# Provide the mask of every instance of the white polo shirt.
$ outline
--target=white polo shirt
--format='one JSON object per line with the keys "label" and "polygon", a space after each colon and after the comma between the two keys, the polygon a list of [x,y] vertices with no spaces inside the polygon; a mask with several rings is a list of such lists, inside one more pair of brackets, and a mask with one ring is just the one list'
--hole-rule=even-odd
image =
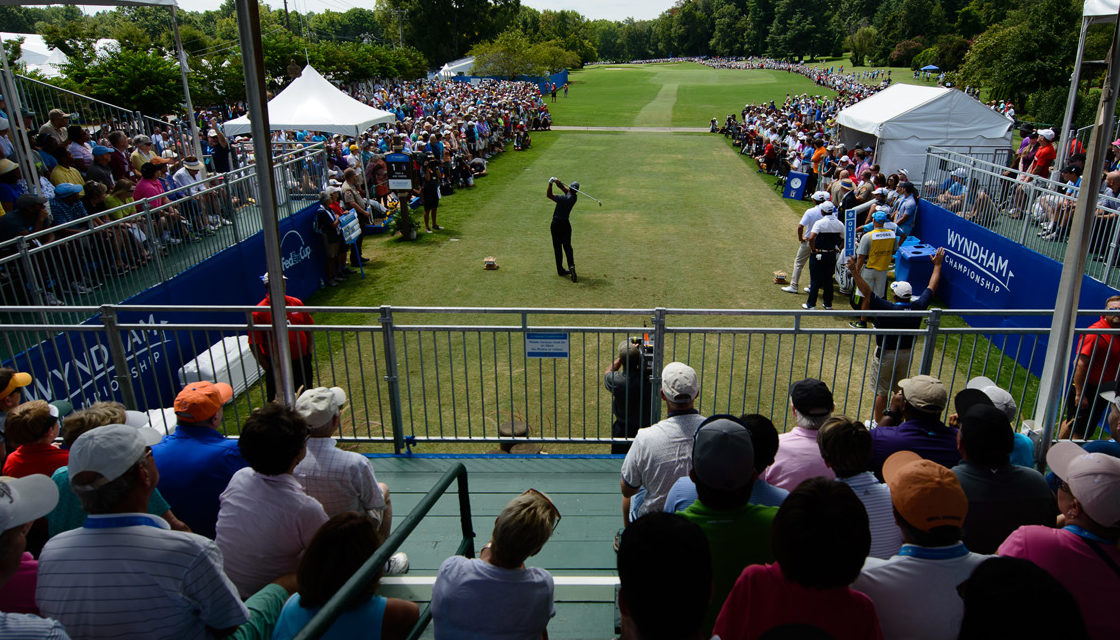
{"label": "white polo shirt", "polygon": [[872,541],[869,555],[874,558],[887,559],[898,553],[902,544],[902,533],[895,521],[890,490],[887,485],[878,481],[872,472],[868,471],[845,478],[838,478],[838,480],[850,486],[862,502],[868,515]]}
{"label": "white polo shirt", "polygon": [[966,580],[977,566],[990,556],[970,552],[961,544],[948,547],[923,547],[904,543],[898,554],[887,561],[868,557],[859,576],[850,588],[865,593],[873,600],[884,638],[905,638],[909,640],[956,640],[963,616],[963,601],[957,591],[957,586]]}
{"label": "white polo shirt", "polygon": [[386,504],[368,459],[360,454],[338,449],[334,438],[327,437],[319,438],[313,437],[308,440],[306,455],[294,470],[293,474],[309,496],[317,500],[330,517],[346,511],[356,511],[361,512],[384,509]]}
{"label": "white polo shirt", "polygon": [[221,494],[215,541],[225,558],[225,572],[236,586],[241,598],[247,598],[277,578],[296,571],[300,559],[314,534],[328,518],[320,503],[306,494],[301,486],[291,474],[263,475],[247,467],[234,473],[225,491]]}
{"label": "white polo shirt", "polygon": [[223,629],[240,625],[249,619],[249,612],[239,598],[235,588],[223,572],[222,555],[214,543],[201,535],[171,530],[163,519],[145,513],[90,515],[85,526],[59,534],[47,542],[39,558],[36,599],[42,615],[59,620],[73,637],[93,640],[166,638],[170,640],[209,638],[206,628]]}
{"label": "white polo shirt", "polygon": [[705,418],[697,413],[686,413],[667,418],[647,428],[639,429],[632,446],[625,458],[621,470],[622,480],[631,487],[644,487],[647,493],[637,512],[637,516],[662,510],[669,491],[678,478],[688,475],[692,460],[693,438],[697,429]]}

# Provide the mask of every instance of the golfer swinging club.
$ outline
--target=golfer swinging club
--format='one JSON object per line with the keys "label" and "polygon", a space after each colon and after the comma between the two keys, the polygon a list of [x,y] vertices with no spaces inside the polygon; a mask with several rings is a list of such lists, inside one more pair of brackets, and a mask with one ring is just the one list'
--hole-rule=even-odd
{"label": "golfer swinging club", "polygon": [[[566,186],[556,177],[551,177],[548,184],[547,197],[556,203],[550,228],[557,271],[560,276],[566,276],[570,275],[572,282],[578,282],[574,261],[571,240],[572,231],[569,218],[577,199],[578,182],[573,182],[570,188]],[[562,247],[567,257],[568,269],[564,270],[561,252]],[[563,191],[563,195],[554,195],[553,190],[554,182]]]}

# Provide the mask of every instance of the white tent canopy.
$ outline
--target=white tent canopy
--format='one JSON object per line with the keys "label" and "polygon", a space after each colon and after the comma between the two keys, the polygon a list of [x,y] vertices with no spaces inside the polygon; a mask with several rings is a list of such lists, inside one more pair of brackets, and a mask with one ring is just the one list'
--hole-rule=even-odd
{"label": "white tent canopy", "polygon": [[1110,16],[1114,19],[1120,10],[1120,0],[1086,0],[1083,7],[1083,17],[1093,17]]}
{"label": "white tent canopy", "polygon": [[927,146],[936,146],[961,150],[1007,148],[1010,144],[1013,121],[958,90],[946,88],[896,84],[841,111],[835,120],[842,126],[840,139],[851,149],[856,142],[876,148],[876,158],[886,174],[905,167],[914,182],[923,179]]}
{"label": "white tent canopy", "polygon": [[[354,135],[376,124],[396,122],[395,114],[368,106],[341,91],[309,65],[303,69],[303,73],[267,103],[270,130],[288,130],[303,129],[348,135]],[[226,135],[250,134],[250,121],[247,115],[226,122],[223,126]]]}
{"label": "white tent canopy", "polygon": [[475,59],[472,55],[469,57],[462,58],[446,63],[437,73],[438,77],[442,79],[447,79],[459,75],[469,75],[473,71]]}

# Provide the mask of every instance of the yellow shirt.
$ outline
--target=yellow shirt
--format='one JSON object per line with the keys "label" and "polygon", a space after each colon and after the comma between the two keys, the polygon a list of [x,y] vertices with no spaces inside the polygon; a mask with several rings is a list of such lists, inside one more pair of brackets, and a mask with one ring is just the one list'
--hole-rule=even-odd
{"label": "yellow shirt", "polygon": [[[57,185],[64,183],[70,183],[82,186],[85,184],[79,169],[73,167],[67,168],[59,164],[55,168],[51,173],[49,178],[52,184]],[[81,193],[84,197],[84,189]]]}

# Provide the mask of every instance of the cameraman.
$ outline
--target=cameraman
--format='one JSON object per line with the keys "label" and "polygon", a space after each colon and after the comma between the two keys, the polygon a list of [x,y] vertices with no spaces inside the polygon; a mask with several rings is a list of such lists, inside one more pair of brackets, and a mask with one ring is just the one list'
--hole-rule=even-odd
{"label": "cameraman", "polygon": [[[613,438],[634,438],[639,429],[651,425],[651,395],[649,383],[649,373],[643,362],[641,350],[636,341],[622,340],[618,347],[618,356],[604,373],[604,386],[612,395],[612,404],[613,418],[611,433]],[[631,442],[612,442],[610,454],[626,454],[631,448]]]}

